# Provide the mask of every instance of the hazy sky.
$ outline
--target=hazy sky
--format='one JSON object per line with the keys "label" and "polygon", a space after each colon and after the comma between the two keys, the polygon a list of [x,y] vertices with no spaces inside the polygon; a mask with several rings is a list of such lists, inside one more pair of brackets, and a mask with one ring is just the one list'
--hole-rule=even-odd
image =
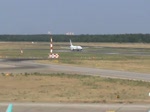
{"label": "hazy sky", "polygon": [[0,0],[0,34],[47,34],[49,30],[53,34],[63,34],[67,32],[73,32],[76,34],[113,34],[136,33],[150,33],[150,0]]}

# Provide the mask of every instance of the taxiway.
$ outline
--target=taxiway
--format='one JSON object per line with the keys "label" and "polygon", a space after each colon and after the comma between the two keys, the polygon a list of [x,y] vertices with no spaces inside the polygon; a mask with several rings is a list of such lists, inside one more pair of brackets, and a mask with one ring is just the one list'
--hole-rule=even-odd
{"label": "taxiway", "polygon": [[0,59],[0,73],[33,73],[37,72],[38,73],[61,73],[76,74],[89,75],[105,77],[118,78],[122,79],[139,80],[146,81],[150,81],[150,74],[142,73],[129,72],[123,71],[110,70],[104,69],[92,68],[76,66],[73,66],[61,64],[44,64],[38,63],[32,60],[16,60],[4,59]]}

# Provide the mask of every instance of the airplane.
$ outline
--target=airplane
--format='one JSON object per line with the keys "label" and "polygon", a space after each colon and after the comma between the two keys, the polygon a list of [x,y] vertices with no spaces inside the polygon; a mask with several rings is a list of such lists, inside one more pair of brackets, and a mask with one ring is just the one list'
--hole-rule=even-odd
{"label": "airplane", "polygon": [[74,46],[72,43],[71,38],[70,41],[70,48],[73,52],[74,50],[81,51],[82,49],[82,47],[80,46]]}
{"label": "airplane", "polygon": [[13,105],[11,104],[9,104],[7,108],[6,112],[12,112]]}

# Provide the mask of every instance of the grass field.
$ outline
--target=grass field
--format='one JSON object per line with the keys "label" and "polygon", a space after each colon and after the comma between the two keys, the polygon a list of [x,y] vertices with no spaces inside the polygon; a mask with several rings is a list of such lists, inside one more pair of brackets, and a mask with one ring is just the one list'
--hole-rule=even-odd
{"label": "grass field", "polygon": [[[118,70],[135,72],[150,73],[150,44],[136,43],[132,44],[128,43],[80,43],[73,43],[76,45],[82,45],[83,47],[83,51],[81,52],[71,52],[69,48],[69,43],[54,43],[54,53],[59,53],[60,57],[58,60],[47,60],[48,55],[49,51],[49,43],[47,42],[38,42],[33,44],[30,42],[2,42],[0,45],[0,57],[3,58],[37,58],[46,59],[39,62],[48,63],[71,64],[75,65],[92,67],[96,68],[100,68]],[[24,53],[20,55],[20,49],[23,49]]]}
{"label": "grass field", "polygon": [[[147,95],[149,94],[150,82],[135,81],[127,80],[116,79],[87,76],[79,75],[63,74],[43,74],[35,73],[33,74],[6,74],[0,75],[0,101],[3,102],[68,102],[96,103],[150,103],[150,97]],[[79,45],[83,46],[83,52],[74,52],[70,51],[69,47],[69,43],[54,43],[54,53],[59,53],[60,58],[56,60],[47,59],[49,51],[49,43],[36,43],[32,44],[31,42],[0,42],[0,58],[37,58],[42,59],[37,62],[46,63],[71,64],[72,65],[84,66],[98,68],[110,69],[128,71],[137,72],[150,73],[150,44],[145,44],[139,43],[135,44],[105,43],[74,43],[75,45]],[[20,52],[21,48],[24,52],[22,55]]]}
{"label": "grass field", "polygon": [[96,77],[79,75],[59,74],[40,74],[37,73],[33,74],[29,74],[21,75],[23,74],[4,76],[6,75],[0,76],[0,101],[3,102],[56,102],[87,103],[150,103],[150,97],[148,96],[149,92],[150,83],[148,82],[136,81],[126,80],[116,79]]}

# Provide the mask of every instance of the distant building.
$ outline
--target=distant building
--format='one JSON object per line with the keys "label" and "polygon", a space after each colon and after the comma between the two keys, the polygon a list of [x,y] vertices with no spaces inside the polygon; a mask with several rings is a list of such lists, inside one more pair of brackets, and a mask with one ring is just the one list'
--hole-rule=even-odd
{"label": "distant building", "polygon": [[67,32],[66,35],[74,35],[74,33],[72,32]]}

